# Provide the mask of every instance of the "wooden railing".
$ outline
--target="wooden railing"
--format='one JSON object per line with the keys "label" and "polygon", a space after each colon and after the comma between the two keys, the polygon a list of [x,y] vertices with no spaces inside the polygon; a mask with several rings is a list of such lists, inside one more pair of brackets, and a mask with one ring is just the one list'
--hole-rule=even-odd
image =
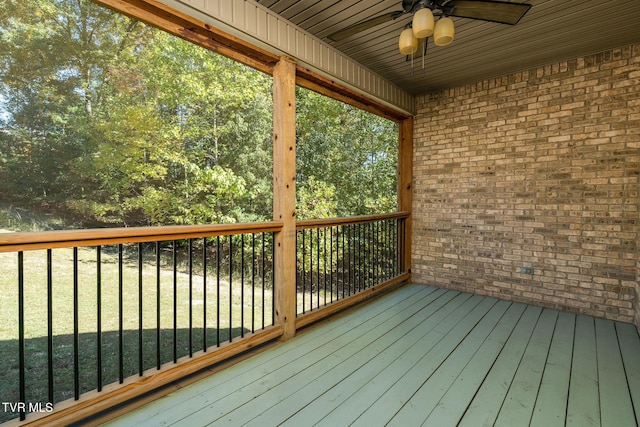
{"label": "wooden railing", "polygon": [[374,293],[408,279],[408,274],[404,269],[405,263],[406,221],[409,216],[408,211],[389,214],[361,216],[344,218],[297,221],[297,227],[297,327],[313,322],[337,310],[370,296]]}
{"label": "wooden railing", "polygon": [[[276,236],[283,231],[280,222],[225,225],[152,227],[0,234],[0,258],[3,304],[0,310],[16,313],[13,324],[1,325],[3,362],[2,400],[16,404],[0,421],[15,417],[35,423],[66,422],[90,416],[283,335],[284,328],[275,313],[280,283],[275,282],[276,257],[286,255],[278,251]],[[297,329],[408,279],[404,266],[407,212],[393,214],[296,222],[297,300]]]}

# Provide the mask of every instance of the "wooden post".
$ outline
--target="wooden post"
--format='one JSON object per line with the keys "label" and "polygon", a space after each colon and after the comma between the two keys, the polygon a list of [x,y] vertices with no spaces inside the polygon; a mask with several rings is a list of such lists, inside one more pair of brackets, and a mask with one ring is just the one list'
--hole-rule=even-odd
{"label": "wooden post", "polygon": [[[400,122],[399,137],[398,193],[398,207],[400,211],[405,211],[412,212],[412,178],[413,156],[413,117],[409,117]],[[411,273],[411,250],[412,228],[412,214],[406,220],[405,224],[404,259],[403,272]]]}
{"label": "wooden post", "polygon": [[273,220],[283,222],[282,231],[276,234],[274,247],[275,255],[275,313],[276,323],[283,326],[283,341],[295,336],[296,326],[296,221],[295,215],[296,205],[296,135],[295,63],[292,59],[282,56],[273,71],[273,124],[274,128],[273,145],[273,175],[274,179],[273,198]]}

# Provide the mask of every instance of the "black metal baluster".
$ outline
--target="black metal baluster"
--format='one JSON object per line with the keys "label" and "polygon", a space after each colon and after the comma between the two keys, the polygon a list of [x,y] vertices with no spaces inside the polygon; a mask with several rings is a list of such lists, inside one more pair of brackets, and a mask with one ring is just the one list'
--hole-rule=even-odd
{"label": "black metal baluster", "polygon": [[405,247],[404,242],[406,238],[406,224],[404,220],[402,220],[399,225],[400,225],[399,238],[399,250],[400,258],[399,270],[404,273],[404,262],[406,254],[405,253]]}
{"label": "black metal baluster", "polygon": [[392,264],[389,262],[392,258],[392,245],[391,247],[392,241],[392,224],[390,219],[385,222],[386,232],[386,239],[387,257],[386,255],[387,263],[387,280],[388,280],[394,277],[392,268]]}
{"label": "black metal baluster", "polygon": [[357,224],[353,224],[352,229],[352,238],[353,246],[352,250],[353,254],[353,265],[352,269],[353,269],[352,289],[354,294],[358,292],[359,288],[358,274],[358,243],[357,234],[358,236]]}
{"label": "black metal baluster", "polygon": [[139,375],[142,376],[144,371],[143,356],[143,246],[140,241],[138,244],[138,311],[139,309],[138,318],[139,323],[138,336],[138,367]]}
{"label": "black metal baluster", "polygon": [[379,241],[379,222],[375,221],[370,223],[370,232],[369,241],[371,246],[370,253],[370,264],[369,268],[371,271],[371,277],[369,285],[374,286],[379,283],[380,275],[380,271],[379,269],[381,261]]}
{"label": "black metal baluster", "polygon": [[256,264],[255,239],[255,233],[252,233],[252,242],[251,269],[252,273],[251,286],[252,287],[251,304],[252,311],[251,316],[251,332],[254,333],[255,331],[255,286]]}
{"label": "black metal baluster", "polygon": [[356,230],[356,247],[357,265],[355,271],[357,275],[356,281],[357,285],[357,290],[358,294],[361,290],[362,276],[362,236],[361,238],[362,230],[362,224],[355,224]]}
{"label": "black metal baluster", "polygon": [[387,261],[388,257],[388,252],[387,225],[387,221],[383,220],[380,224],[380,248],[379,250],[381,255],[380,262],[380,272],[382,283],[388,279],[388,271],[387,269],[388,265]]}
{"label": "black metal baluster", "polygon": [[220,345],[220,283],[221,275],[220,277],[221,265],[221,247],[220,236],[217,236],[216,239],[217,250],[216,251],[216,275],[217,279],[216,290],[216,345],[218,348]]}
{"label": "black metal baluster", "polygon": [[398,240],[398,236],[399,222],[398,224],[399,219],[396,219],[392,224],[392,230],[393,236],[392,234],[393,246],[393,268],[394,276],[397,276],[399,273],[399,261]]}
{"label": "black metal baluster", "polygon": [[74,396],[75,400],[78,400],[80,395],[80,387],[79,380],[80,376],[79,367],[79,323],[78,300],[79,293],[78,264],[78,248],[74,246],[73,251],[73,325],[74,331],[73,335],[74,359]]}
{"label": "black metal baluster", "polygon": [[375,278],[372,284],[376,285],[382,282],[383,277],[384,255],[380,241],[382,235],[381,226],[384,224],[376,221],[372,223],[373,230],[375,235],[373,239],[374,251],[373,256],[374,258],[372,264],[374,271]]}
{"label": "black metal baluster", "polygon": [[233,337],[232,320],[232,307],[233,285],[233,244],[232,240],[233,236],[229,234],[229,320],[229,342],[232,342]]}
{"label": "black metal baluster", "polygon": [[360,264],[361,262],[360,270],[361,274],[360,283],[360,290],[368,289],[367,288],[371,281],[372,277],[371,271],[372,265],[372,251],[370,242],[371,226],[371,222],[359,224],[360,232],[360,239],[361,255]]}
{"label": "black metal baluster", "polygon": [[203,351],[206,352],[207,350],[207,287],[207,239],[205,236],[203,239],[203,249],[202,253],[203,261],[203,321]]}
{"label": "black metal baluster", "polygon": [[188,340],[189,344],[189,358],[193,357],[193,239],[189,239],[188,246],[188,263],[189,277],[188,281],[189,285],[189,328],[188,332],[189,338]]}
{"label": "black metal baluster", "polygon": [[367,249],[368,251],[367,238],[367,233],[368,223],[360,223],[357,225],[358,229],[358,243],[359,247],[358,254],[358,265],[359,263],[358,272],[359,276],[358,283],[358,292],[366,288],[368,276],[367,264],[368,258]]}
{"label": "black metal baluster", "polygon": [[302,237],[302,266],[301,270],[302,280],[302,314],[306,313],[306,255],[306,229],[301,229]]}
{"label": "black metal baluster", "polygon": [[346,234],[345,225],[340,226],[341,242],[342,255],[341,260],[341,266],[342,266],[341,270],[342,294],[342,298],[345,299],[345,287],[346,281],[345,277],[346,267],[345,236]]}
{"label": "black metal baluster", "polygon": [[[18,356],[19,360],[19,402],[26,402],[25,364],[25,336],[24,313],[24,255],[21,250],[18,254],[18,332],[19,338],[18,342],[19,348],[19,352]],[[20,410],[20,420],[24,420],[26,416],[24,410]]]}
{"label": "black metal baluster", "polygon": [[330,297],[330,301],[333,302],[334,296],[334,278],[333,255],[333,227],[329,227],[329,234],[330,234],[329,238],[330,250],[329,254],[330,278],[329,276],[330,290],[331,294]]}
{"label": "black metal baluster", "polygon": [[275,233],[271,232],[271,253],[273,254],[272,261],[271,272],[272,270],[271,279],[272,294],[271,303],[271,326],[275,325],[275,297],[274,299],[275,291],[275,276],[274,272],[275,268],[275,260],[276,254],[274,249],[275,241]]}
{"label": "black metal baluster", "polygon": [[316,308],[320,308],[320,241],[321,243],[320,236],[320,228],[316,228],[316,238],[317,242],[316,243],[317,277],[316,285],[317,287]]}
{"label": "black metal baluster", "polygon": [[381,222],[380,226],[381,228],[381,244],[380,248],[381,256],[381,273],[383,282],[388,280],[388,261],[387,263],[388,257],[388,233],[387,220]]}
{"label": "black metal baluster", "polygon": [[97,318],[96,341],[97,363],[97,389],[99,393],[102,389],[102,327],[101,323],[102,319],[102,282],[101,259],[101,246],[97,246],[96,251],[96,260],[97,282],[96,284],[97,288]]}
{"label": "black metal baluster", "polygon": [[53,296],[52,294],[53,288],[52,253],[52,249],[47,249],[47,331],[48,329],[47,338],[47,360],[48,382],[48,402],[53,404],[54,398],[53,362]]}
{"label": "black metal baluster", "polygon": [[352,257],[351,249],[351,224],[345,225],[346,245],[346,267],[347,281],[346,279],[347,295],[345,296],[351,296],[351,271],[352,273],[351,264],[351,255]]}
{"label": "black metal baluster", "polygon": [[[263,235],[262,246],[262,303],[262,329],[266,328],[265,327],[265,304],[266,282],[266,240]],[[272,290],[272,300],[273,298],[273,288]],[[273,274],[273,269],[272,272]]]}
{"label": "black metal baluster", "polygon": [[367,268],[368,257],[367,250],[367,223],[363,223],[359,225],[360,231],[361,263],[360,272],[361,270],[361,290],[365,290],[367,287],[367,281],[368,277]]}
{"label": "black metal baluster", "polygon": [[176,240],[172,240],[173,274],[173,359],[174,363],[177,363],[178,356],[177,355],[177,248],[177,244]]}
{"label": "black metal baluster", "polygon": [[375,222],[376,237],[375,241],[376,247],[376,260],[375,264],[376,268],[376,279],[375,284],[384,282],[385,276],[384,267],[385,263],[384,246],[384,222]]}
{"label": "black metal baluster", "polygon": [[363,266],[363,288],[366,289],[374,283],[375,283],[373,271],[375,261],[374,256],[374,248],[372,242],[374,222],[363,223],[363,251],[364,255]]}
{"label": "black metal baluster", "polygon": [[378,251],[379,247],[378,242],[379,235],[378,231],[378,222],[371,222],[371,234],[370,238],[372,249],[371,248],[372,258],[372,262],[370,267],[372,271],[372,285],[378,284],[378,277],[379,279],[378,270],[380,259]]}
{"label": "black metal baluster", "polygon": [[124,378],[124,358],[123,321],[123,245],[119,243],[118,248],[118,311],[119,315],[118,322],[118,327],[119,335],[118,339],[119,357],[118,355],[119,382],[123,384]]}
{"label": "black metal baluster", "polygon": [[241,289],[241,326],[240,331],[241,337],[244,337],[244,277],[245,259],[244,261],[245,253],[245,239],[244,241],[245,235],[241,233],[241,263],[240,267],[241,273],[240,283]]}
{"label": "black metal baluster", "polygon": [[372,222],[367,223],[362,223],[359,225],[361,237],[360,236],[361,258],[361,265],[360,269],[362,277],[361,278],[361,290],[365,290],[370,282],[373,278],[372,264],[370,263],[373,249],[370,240],[372,236],[368,236],[373,234]]}
{"label": "black metal baluster", "polygon": [[156,240],[155,244],[156,256],[156,368],[159,370],[161,367],[161,263],[160,242]]}
{"label": "black metal baluster", "polygon": [[327,303],[327,245],[326,247],[327,239],[327,230],[325,227],[323,230],[323,271],[324,301],[324,305],[328,304]]}
{"label": "black metal baluster", "polygon": [[387,272],[386,268],[387,264],[386,260],[387,260],[386,246],[388,243],[386,237],[386,221],[382,220],[378,225],[378,249],[379,259],[377,263],[378,267],[378,277],[382,284],[387,278]]}
{"label": "black metal baluster", "polygon": [[309,257],[310,261],[309,270],[309,299],[310,303],[309,310],[313,312],[313,294],[314,272],[313,267],[314,263],[313,250],[313,229],[309,229],[309,238],[310,242]]}

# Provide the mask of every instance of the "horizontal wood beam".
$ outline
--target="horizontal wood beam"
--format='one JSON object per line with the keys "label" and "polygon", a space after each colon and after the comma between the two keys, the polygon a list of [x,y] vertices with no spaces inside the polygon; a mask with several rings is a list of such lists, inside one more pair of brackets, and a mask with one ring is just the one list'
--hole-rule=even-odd
{"label": "horizontal wood beam", "polygon": [[298,65],[296,69],[296,81],[297,85],[364,110],[396,122],[400,122],[410,116],[372,98],[362,94],[361,92],[357,91],[319,74],[302,66]]}
{"label": "horizontal wood beam", "polygon": [[92,0],[96,3],[165,31],[174,35],[268,74],[272,74],[273,68],[279,59],[279,55],[260,48],[241,39],[218,29],[189,15],[180,12],[156,0]]}
{"label": "horizontal wood beam", "polygon": [[332,218],[319,219],[301,220],[296,223],[296,228],[300,230],[301,229],[336,226],[342,225],[364,223],[394,219],[409,218],[410,212],[397,212],[388,214],[366,215],[350,217]]}

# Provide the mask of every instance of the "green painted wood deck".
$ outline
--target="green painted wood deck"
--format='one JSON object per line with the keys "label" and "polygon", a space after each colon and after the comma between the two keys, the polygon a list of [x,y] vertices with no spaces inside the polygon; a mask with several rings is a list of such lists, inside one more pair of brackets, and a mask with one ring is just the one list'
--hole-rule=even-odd
{"label": "green painted wood deck", "polygon": [[295,338],[152,402],[108,423],[112,426],[203,426],[207,425],[294,426],[473,426],[637,426],[640,420],[640,339],[633,325],[420,285],[410,284],[300,334]]}

